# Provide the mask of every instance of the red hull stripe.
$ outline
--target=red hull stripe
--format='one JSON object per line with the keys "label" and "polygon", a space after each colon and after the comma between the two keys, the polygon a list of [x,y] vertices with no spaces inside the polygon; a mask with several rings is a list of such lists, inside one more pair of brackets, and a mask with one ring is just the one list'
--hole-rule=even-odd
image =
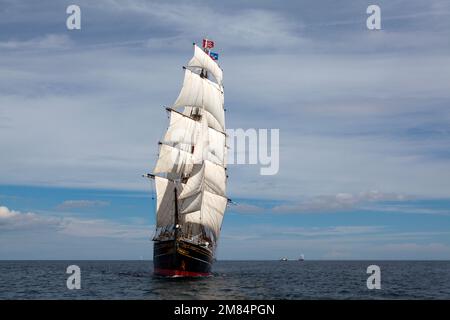
{"label": "red hull stripe", "polygon": [[209,276],[210,274],[211,273],[197,272],[187,271],[172,269],[167,269],[155,268],[154,273],[158,275],[167,276],[175,276],[194,277]]}

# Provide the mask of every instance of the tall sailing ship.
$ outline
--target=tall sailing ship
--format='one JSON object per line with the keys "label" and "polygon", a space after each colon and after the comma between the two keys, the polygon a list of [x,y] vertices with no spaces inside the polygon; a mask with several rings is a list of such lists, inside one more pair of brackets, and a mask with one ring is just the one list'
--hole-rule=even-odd
{"label": "tall sailing ship", "polygon": [[184,68],[184,82],[180,93],[172,107],[166,109],[170,115],[170,121],[167,131],[159,144],[159,156],[152,174],[146,176],[155,180],[156,192],[156,232],[154,238],[154,274],[164,276],[206,276],[210,274],[220,233],[223,218],[228,200],[226,196],[226,162],[227,152],[225,126],[223,79],[223,72],[217,62],[218,55],[208,50],[215,44],[209,40],[203,40],[203,49],[194,43],[194,55]]}

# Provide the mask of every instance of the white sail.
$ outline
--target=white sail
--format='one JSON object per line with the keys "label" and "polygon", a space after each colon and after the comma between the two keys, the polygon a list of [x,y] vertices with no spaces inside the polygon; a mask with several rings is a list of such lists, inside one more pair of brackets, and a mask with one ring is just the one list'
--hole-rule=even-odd
{"label": "white sail", "polygon": [[193,145],[195,144],[197,139],[199,128],[199,123],[190,118],[183,115],[174,111],[170,111],[170,122],[169,127],[163,139],[163,142],[169,144],[175,144],[179,143]]}
{"label": "white sail", "polygon": [[209,192],[225,197],[226,191],[226,173],[225,168],[209,161],[204,161],[204,181],[205,185],[204,189]]}
{"label": "white sail", "polygon": [[182,89],[177,99],[174,104],[174,108],[181,107],[186,107],[186,106],[203,108],[212,115],[219,124],[221,130],[224,130],[225,123],[224,118],[224,111],[223,106],[224,102],[223,93],[220,86],[207,79],[201,77],[197,74],[187,69],[185,71],[185,76]]}
{"label": "white sail", "polygon": [[[203,183],[204,177],[204,165],[200,165],[196,164],[194,169],[193,169],[190,177],[185,185],[185,186],[179,197],[180,200],[182,200],[193,196],[199,194],[202,190]],[[187,204],[184,204],[181,209],[181,213],[186,212],[186,210]],[[199,210],[197,209],[196,209],[192,211]]]}
{"label": "white sail", "polygon": [[207,191],[218,195],[225,196],[226,188],[226,174],[225,169],[221,166],[206,160],[203,164],[188,180],[179,197],[179,199],[185,199],[202,192],[203,191]]}
{"label": "white sail", "polygon": [[227,198],[205,191],[203,198],[203,205],[201,211],[203,223],[211,228],[214,232],[217,240],[219,235],[222,223],[224,213],[226,208],[227,202]]}
{"label": "white sail", "polygon": [[176,174],[180,176],[184,175],[188,175],[192,170],[194,162],[192,154],[188,152],[179,149],[162,143],[159,154],[159,157],[154,170],[154,173],[169,173]]}
{"label": "white sail", "polygon": [[199,224],[205,226],[210,229],[213,233],[216,241],[219,236],[224,213],[226,206],[227,202],[227,198],[205,191],[202,195],[200,209],[189,213],[184,215],[183,219],[185,223],[190,223]]}
{"label": "white sail", "polygon": [[222,166],[226,166],[226,138],[225,134],[209,127],[208,132],[209,146],[209,150],[210,154],[208,158],[211,161]]}
{"label": "white sail", "polygon": [[202,117],[199,123],[199,131],[198,138],[194,147],[193,157],[196,161],[195,168],[192,169],[191,175],[186,184],[184,191],[180,195],[180,199],[187,199],[183,203],[182,207],[181,212],[185,213],[187,211],[194,211],[199,210],[198,208],[192,209],[191,200],[186,198],[194,196],[194,199],[200,191],[201,193],[204,179],[204,165],[203,163],[204,159],[208,157],[209,141],[208,132],[208,128],[205,117]]}
{"label": "white sail", "polygon": [[156,208],[157,212],[157,228],[161,227],[173,225],[174,223],[175,198],[174,190],[175,186],[174,183],[167,179],[156,176],[155,179],[157,202]]}
{"label": "white sail", "polygon": [[180,199],[180,213],[182,214],[186,214],[201,210],[202,204],[203,194],[202,192],[198,192],[191,195],[183,199]]}
{"label": "white sail", "polygon": [[[207,122],[209,127],[214,129],[220,132],[224,132],[225,125],[220,123],[219,122],[211,113],[206,110],[204,110],[200,112],[202,112],[207,115],[206,116]],[[187,115],[188,116],[192,116],[193,113],[195,109],[199,109],[198,107],[194,107],[186,106],[184,109],[183,114]]]}
{"label": "white sail", "polygon": [[[171,120],[169,128],[164,139],[165,142],[180,143],[195,145],[200,135],[201,125],[198,121],[194,121],[193,119],[186,115],[183,116],[175,111],[171,111]],[[223,132],[216,129],[212,128],[207,124],[208,128],[207,132],[208,138],[208,146],[203,145],[202,150],[207,148],[210,154],[206,158],[213,162],[226,167],[226,134]],[[204,121],[208,119],[207,116]],[[186,128],[185,132],[183,128]]]}
{"label": "white sail", "polygon": [[213,59],[200,48],[196,45],[194,45],[194,54],[193,58],[189,62],[187,66],[193,68],[204,69],[211,73],[219,85],[222,85],[223,77],[223,71]]}
{"label": "white sail", "polygon": [[194,159],[197,164],[201,164],[203,160],[207,158],[208,156],[209,147],[208,126],[205,117],[202,117],[200,123],[199,122],[198,137],[196,143],[194,147],[193,156]]}
{"label": "white sail", "polygon": [[[225,170],[223,166],[223,159],[225,144],[225,135],[213,129],[208,128],[205,117],[202,117],[198,138],[194,151],[193,157],[196,161],[195,169],[192,170],[191,175],[187,182],[183,191],[180,195],[180,199],[185,199],[203,191],[207,191],[224,196],[225,196],[225,191],[226,177]],[[182,213],[186,213],[186,210],[194,210],[190,204],[189,209],[182,209]],[[217,159],[218,164],[214,161],[209,160],[209,158]]]}

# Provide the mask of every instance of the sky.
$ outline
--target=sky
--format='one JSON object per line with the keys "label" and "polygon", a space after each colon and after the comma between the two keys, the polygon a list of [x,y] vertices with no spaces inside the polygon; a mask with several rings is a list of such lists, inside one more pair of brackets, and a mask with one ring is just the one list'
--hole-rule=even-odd
{"label": "sky", "polygon": [[[152,1],[135,0],[62,1],[0,0],[0,259],[151,259],[155,216],[154,187],[140,175],[151,171],[157,158],[157,144],[169,124],[164,107],[173,104],[183,83],[183,67],[193,54],[192,43],[207,37],[214,40],[223,71],[227,128],[280,129],[279,172],[275,175],[260,175],[260,165],[229,165],[227,194],[236,203],[227,208],[218,249],[218,259],[260,259],[297,258],[301,253],[308,259],[450,259],[450,2],[442,0],[418,1]],[[66,29],[66,7],[74,3],[81,7],[81,30]],[[366,29],[367,9],[372,3],[381,6],[381,30]]]}

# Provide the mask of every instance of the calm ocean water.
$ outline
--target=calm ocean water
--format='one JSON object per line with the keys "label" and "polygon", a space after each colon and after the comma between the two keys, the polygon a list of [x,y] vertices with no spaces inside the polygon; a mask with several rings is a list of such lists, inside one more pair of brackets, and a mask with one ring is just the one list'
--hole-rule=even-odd
{"label": "calm ocean water", "polygon": [[[401,261],[289,261],[285,262],[273,261],[219,261],[215,263],[213,276],[199,279],[167,279],[152,277],[152,261],[0,261],[0,299],[450,299],[450,262],[428,261],[421,262]],[[76,263],[81,269],[81,290],[68,290],[66,286],[66,266]],[[381,290],[368,290],[366,284],[367,277],[366,270],[371,263],[381,267]]]}

